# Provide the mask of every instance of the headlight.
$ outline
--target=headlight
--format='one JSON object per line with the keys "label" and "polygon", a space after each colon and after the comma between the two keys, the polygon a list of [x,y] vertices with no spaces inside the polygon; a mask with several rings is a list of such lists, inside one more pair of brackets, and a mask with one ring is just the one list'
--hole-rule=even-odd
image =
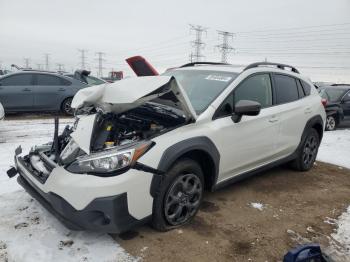
{"label": "headlight", "polygon": [[90,155],[77,158],[77,160],[67,167],[67,171],[74,173],[89,173],[98,174],[101,176],[110,176],[123,171],[128,168],[135,164],[138,159],[147,151],[149,150],[154,143],[150,141],[145,141],[133,145],[129,147],[125,148],[114,148],[106,150],[102,152],[96,153]]}

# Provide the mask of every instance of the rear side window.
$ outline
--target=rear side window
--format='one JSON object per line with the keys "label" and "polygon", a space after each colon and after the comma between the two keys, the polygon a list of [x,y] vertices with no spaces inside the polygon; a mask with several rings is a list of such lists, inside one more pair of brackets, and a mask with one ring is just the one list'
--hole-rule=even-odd
{"label": "rear side window", "polygon": [[310,95],[311,91],[311,86],[307,83],[305,81],[301,80],[302,85],[306,96]]}
{"label": "rear side window", "polygon": [[291,77],[284,75],[274,75],[275,84],[276,100],[276,104],[281,104],[295,101],[299,99],[297,83],[295,79]]}
{"label": "rear side window", "polygon": [[19,75],[15,75],[7,77],[1,80],[0,79],[0,84],[3,86],[27,86],[32,84],[32,74],[17,74]]}
{"label": "rear side window", "polygon": [[258,102],[261,104],[262,108],[266,108],[272,105],[272,91],[270,78],[269,74],[259,74],[250,77],[243,81],[234,91],[234,104],[241,100],[250,100]]}
{"label": "rear side window", "polygon": [[37,85],[42,86],[56,86],[63,85],[61,78],[52,75],[48,75],[38,74],[37,77]]}

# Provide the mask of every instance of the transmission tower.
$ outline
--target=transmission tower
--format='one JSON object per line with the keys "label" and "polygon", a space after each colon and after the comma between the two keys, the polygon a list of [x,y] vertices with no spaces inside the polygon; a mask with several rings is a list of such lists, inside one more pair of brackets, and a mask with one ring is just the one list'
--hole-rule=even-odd
{"label": "transmission tower", "polygon": [[61,72],[64,71],[64,64],[60,63],[55,64],[57,65],[57,71]]}
{"label": "transmission tower", "polygon": [[25,68],[29,68],[30,66],[30,58],[24,58],[24,66]]}
{"label": "transmission tower", "polygon": [[229,32],[223,31],[218,31],[219,37],[223,38],[222,39],[222,44],[220,44],[216,46],[219,50],[221,53],[221,62],[223,63],[227,63],[228,54],[235,49],[231,46],[230,46],[229,42],[230,38],[232,41],[233,39],[234,34]]}
{"label": "transmission tower", "polygon": [[199,25],[194,25],[190,24],[190,32],[195,32],[195,40],[193,41],[191,41],[191,43],[194,48],[193,52],[191,52],[190,57],[190,61],[193,62],[200,62],[203,56],[201,52],[203,48],[204,50],[205,45],[202,41],[202,37],[204,32],[206,33],[207,32],[207,28],[205,28]]}
{"label": "transmission tower", "polygon": [[103,71],[104,67],[103,66],[103,62],[106,60],[102,57],[106,54],[103,52],[98,52],[95,54],[99,57],[97,58],[98,62],[98,68],[97,66],[98,72],[98,76],[101,77],[103,76]]}
{"label": "transmission tower", "polygon": [[78,52],[80,52],[80,58],[81,62],[80,63],[81,69],[86,69],[86,56],[87,50],[83,49],[78,49]]}
{"label": "transmission tower", "polygon": [[47,53],[44,54],[45,60],[45,70],[49,71],[50,67],[49,56],[51,55]]}
{"label": "transmission tower", "polygon": [[38,70],[42,70],[42,64],[36,64]]}

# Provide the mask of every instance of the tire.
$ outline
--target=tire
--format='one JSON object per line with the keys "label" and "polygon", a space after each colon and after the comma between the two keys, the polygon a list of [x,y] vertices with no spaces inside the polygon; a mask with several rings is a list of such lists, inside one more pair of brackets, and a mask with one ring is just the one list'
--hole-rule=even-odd
{"label": "tire", "polygon": [[337,126],[337,121],[334,115],[329,115],[331,116],[327,116],[326,121],[326,126],[325,130],[328,131],[332,131],[336,130]]}
{"label": "tire", "polygon": [[152,225],[154,228],[160,231],[167,231],[185,224],[191,221],[198,211],[203,198],[204,184],[204,179],[202,169],[198,163],[190,159],[184,159],[178,160],[166,174],[164,179],[161,184],[161,188],[154,200],[153,206]]}
{"label": "tire", "polygon": [[66,99],[62,102],[61,109],[62,113],[64,113],[64,114],[72,116],[73,114],[73,109],[71,107],[72,98],[68,98]]}
{"label": "tire", "polygon": [[307,171],[311,169],[312,168],[316,158],[320,142],[319,134],[318,133],[314,128],[310,128],[306,133],[305,137],[302,143],[302,145],[298,151],[298,155],[296,159],[292,162],[292,167],[298,171]]}

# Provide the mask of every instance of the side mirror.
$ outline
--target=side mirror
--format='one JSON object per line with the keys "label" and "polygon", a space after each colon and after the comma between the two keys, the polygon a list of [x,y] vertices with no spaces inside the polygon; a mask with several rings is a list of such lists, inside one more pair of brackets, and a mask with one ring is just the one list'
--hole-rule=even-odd
{"label": "side mirror", "polygon": [[232,116],[232,120],[236,123],[240,122],[241,119],[243,115],[254,116],[258,115],[260,112],[261,108],[261,104],[255,101],[247,100],[239,100],[235,105],[234,112]]}

